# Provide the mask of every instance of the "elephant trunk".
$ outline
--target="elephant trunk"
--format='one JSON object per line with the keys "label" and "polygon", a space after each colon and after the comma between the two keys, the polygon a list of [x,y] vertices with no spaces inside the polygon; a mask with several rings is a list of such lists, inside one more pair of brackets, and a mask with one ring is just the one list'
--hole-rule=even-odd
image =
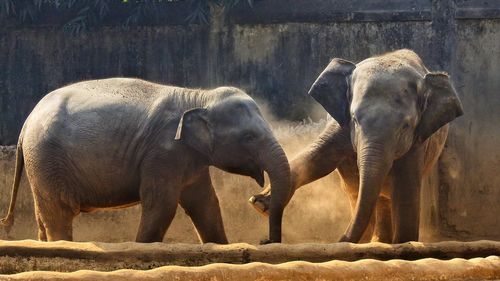
{"label": "elephant trunk", "polygon": [[369,223],[380,193],[383,182],[389,171],[392,166],[392,161],[390,155],[386,149],[384,144],[372,143],[365,143],[358,147],[358,167],[360,175],[360,183],[357,201],[353,216],[344,236],[340,241],[356,243],[360,240]]}
{"label": "elephant trunk", "polygon": [[269,243],[281,243],[281,229],[283,212],[291,197],[292,192],[290,170],[288,160],[280,144],[273,138],[272,139],[264,150],[260,158],[263,169],[268,173],[272,189],[271,196],[271,200],[269,210]]}

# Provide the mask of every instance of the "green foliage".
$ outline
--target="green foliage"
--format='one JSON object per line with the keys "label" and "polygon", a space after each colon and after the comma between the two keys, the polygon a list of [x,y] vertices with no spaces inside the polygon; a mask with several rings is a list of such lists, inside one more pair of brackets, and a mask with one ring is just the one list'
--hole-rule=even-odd
{"label": "green foliage", "polygon": [[[132,25],[136,25],[149,24],[157,22],[161,19],[163,13],[169,6],[175,2],[185,2],[189,10],[188,15],[185,20],[188,23],[206,24],[210,21],[211,13],[210,6],[215,5],[221,7],[226,11],[245,0],[0,0],[0,19],[9,18],[14,18],[23,23],[35,23],[45,16],[61,19],[57,22],[62,25],[63,30],[71,34],[78,34],[89,30],[100,25],[106,21],[117,22],[127,26]],[[246,0],[249,6],[253,7],[253,0]],[[122,14],[113,13],[116,9]]]}

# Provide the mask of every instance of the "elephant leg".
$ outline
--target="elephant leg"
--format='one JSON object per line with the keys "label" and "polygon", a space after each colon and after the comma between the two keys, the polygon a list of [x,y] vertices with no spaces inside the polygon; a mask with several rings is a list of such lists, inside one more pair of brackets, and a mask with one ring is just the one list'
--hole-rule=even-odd
{"label": "elephant leg", "polygon": [[47,241],[47,236],[46,229],[41,218],[40,212],[35,203],[35,215],[38,227],[38,240],[41,241]]}
{"label": "elephant leg", "polygon": [[384,197],[379,197],[376,207],[375,216],[375,227],[373,235],[371,241],[373,242],[392,243],[392,231],[391,204],[391,200]]}
{"label": "elephant leg", "polygon": [[45,226],[44,227],[43,223],[40,218],[37,217],[38,231],[38,240],[41,241],[47,241],[47,234]]}
{"label": "elephant leg", "polygon": [[394,228],[393,243],[401,243],[411,241],[418,241],[419,235],[420,196],[421,180],[421,172],[423,164],[423,154],[420,149],[412,149],[404,156],[396,161],[393,166],[394,172],[394,185],[392,195],[392,217]]}
{"label": "elephant leg", "polygon": [[[290,162],[292,189],[293,192],[300,187],[319,179],[333,172],[352,150],[350,139],[349,130],[345,128],[341,128],[336,122],[332,122],[328,126],[317,139],[299,154]],[[261,192],[251,197],[249,201],[256,210],[261,213],[266,215],[269,209],[272,186],[268,186]]]}
{"label": "elephant leg", "polygon": [[[45,198],[39,195],[35,191],[34,196],[36,217],[39,230],[38,234],[40,241],[56,241],[60,240],[73,241],[73,233],[72,223],[74,218],[78,213],[74,206],[70,206],[67,202],[64,202],[58,198]],[[38,190],[35,187],[34,190]]]}
{"label": "elephant leg", "polygon": [[151,242],[161,242],[175,215],[180,195],[181,188],[160,177],[149,176],[141,182],[140,191],[140,195],[142,211],[141,218],[136,238],[136,242],[150,243]]}
{"label": "elephant leg", "polygon": [[181,194],[180,204],[191,219],[197,231],[199,237],[202,243],[210,243],[227,244],[228,242],[224,229],[219,203],[217,196],[211,182],[209,173],[207,169],[197,182],[184,188]]}
{"label": "elephant leg", "polygon": [[[72,225],[73,219],[75,216],[74,212],[69,208],[56,204],[60,206],[53,206],[53,208],[45,208],[44,206],[40,206],[42,211],[38,219],[42,222],[41,227],[39,224],[39,239],[43,241],[42,239],[44,238],[48,241],[56,241],[61,240],[72,241],[73,239],[72,231],[73,231]],[[45,235],[43,234],[45,231]]]}

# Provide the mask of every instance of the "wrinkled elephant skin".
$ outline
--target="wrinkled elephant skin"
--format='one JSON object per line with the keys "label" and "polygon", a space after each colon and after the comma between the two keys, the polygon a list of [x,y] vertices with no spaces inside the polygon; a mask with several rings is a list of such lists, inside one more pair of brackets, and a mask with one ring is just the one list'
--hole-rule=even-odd
{"label": "wrinkled elephant skin", "polygon": [[[321,104],[333,118],[322,134],[313,143],[290,162],[293,190],[322,177],[337,169],[342,179],[342,185],[350,199],[352,214],[351,222],[340,241],[356,242],[369,240],[398,243],[419,239],[419,226],[420,191],[422,179],[436,162],[443,148],[448,132],[448,123],[463,114],[462,107],[449,76],[441,72],[429,72],[417,54],[410,50],[400,50],[363,60],[357,64],[341,59],[333,59],[312,85],[309,94]],[[270,201],[271,189],[267,188],[250,199],[255,208],[266,214]]]}
{"label": "wrinkled elephant skin", "polygon": [[222,87],[211,90],[196,90],[157,84],[137,79],[111,78],[77,83],[55,90],[44,97],[33,110],[24,125],[18,143],[16,157],[16,172],[9,213],[2,223],[7,227],[12,226],[15,201],[22,171],[26,171],[33,193],[40,240],[72,240],[72,220],[81,212],[90,212],[101,209],[122,208],[141,203],[142,214],[136,240],[140,242],[162,241],[180,203],[192,220],[202,242],[227,243],[218,200],[210,179],[208,167],[212,165],[226,171],[252,177],[262,186],[264,182],[264,171],[268,172],[274,195],[270,201],[269,241],[281,242],[281,221],[284,208],[290,196],[290,174],[287,158],[253,99],[237,88]]}

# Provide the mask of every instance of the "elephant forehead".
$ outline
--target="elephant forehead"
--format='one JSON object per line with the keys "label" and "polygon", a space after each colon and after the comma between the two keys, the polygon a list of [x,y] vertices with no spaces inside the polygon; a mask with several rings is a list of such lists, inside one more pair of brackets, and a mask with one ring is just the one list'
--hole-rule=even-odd
{"label": "elephant forehead", "polygon": [[213,120],[215,130],[218,135],[227,137],[236,136],[243,134],[247,134],[260,135],[269,133],[270,129],[266,122],[259,115],[253,114],[242,114],[236,113],[223,116],[217,119]]}
{"label": "elephant forehead", "polygon": [[412,63],[404,60],[396,59],[391,59],[376,58],[367,60],[360,63],[353,72],[353,80],[362,80],[375,82],[380,81],[385,81],[384,84],[393,79],[404,80],[419,80],[423,79],[422,73],[414,67]]}
{"label": "elephant forehead", "polygon": [[247,99],[232,99],[234,100],[226,101],[222,102],[216,106],[211,110],[214,119],[219,119],[218,121],[224,122],[225,121],[232,121],[244,119],[251,119],[259,115],[259,110],[255,103],[253,100]]}
{"label": "elephant forehead", "polygon": [[381,114],[385,112],[403,117],[407,115],[416,115],[417,111],[417,95],[409,87],[407,81],[398,81],[398,78],[386,81],[379,81],[376,83],[360,83],[354,87],[353,87],[351,107],[351,114],[358,112],[365,113],[372,112],[376,114]]}
{"label": "elephant forehead", "polygon": [[405,86],[403,81],[396,77],[379,76],[381,77],[374,77],[370,79],[357,79],[353,86],[352,85],[353,100],[356,100],[357,98],[378,96],[379,97],[393,95],[399,92],[404,91]]}
{"label": "elephant forehead", "polygon": [[413,71],[401,71],[397,73],[391,72],[379,72],[366,75],[360,74],[353,78],[352,92],[354,101],[359,98],[374,97],[380,97],[387,98],[390,100],[395,100],[399,103],[406,103],[406,101],[415,100],[417,96],[417,85],[421,84],[422,77],[418,75]]}

